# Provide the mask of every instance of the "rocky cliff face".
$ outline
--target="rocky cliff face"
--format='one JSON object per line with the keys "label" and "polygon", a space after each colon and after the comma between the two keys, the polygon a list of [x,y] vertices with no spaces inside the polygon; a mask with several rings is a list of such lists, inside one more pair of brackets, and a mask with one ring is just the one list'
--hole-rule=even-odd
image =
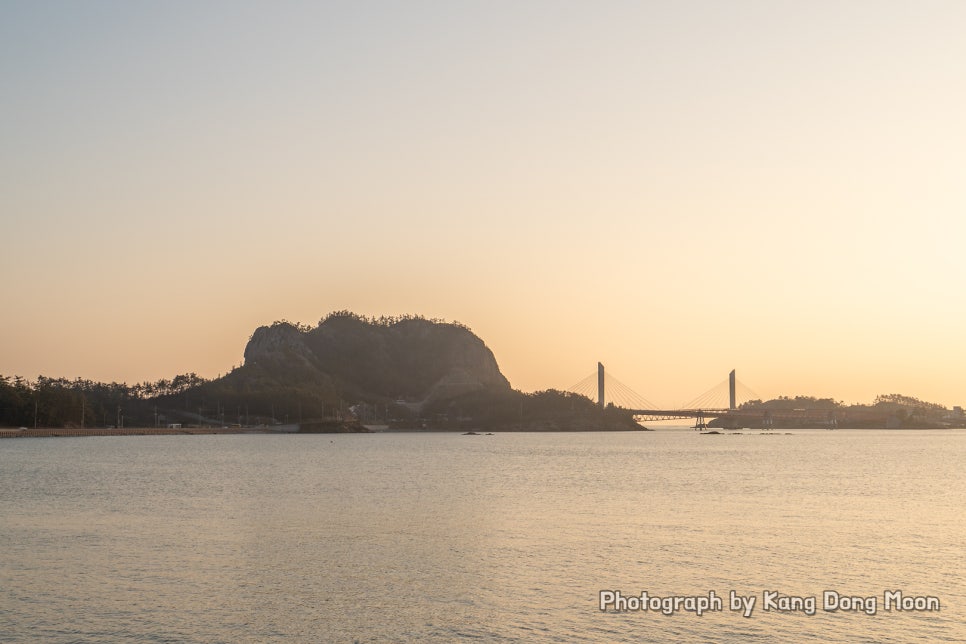
{"label": "rocky cliff face", "polygon": [[301,364],[311,364],[313,356],[303,340],[303,333],[289,323],[279,323],[270,327],[264,326],[257,328],[251,337],[245,349],[244,355],[246,364],[252,363],[275,364],[284,367],[287,362],[297,361]]}
{"label": "rocky cliff face", "polygon": [[331,316],[314,329],[301,330],[286,322],[258,328],[252,336],[245,350],[245,365],[271,376],[281,383],[325,376],[354,394],[375,399],[402,399],[422,403],[449,398],[484,389],[509,390],[510,385],[501,372],[492,353],[480,338],[462,326],[419,319],[408,319],[386,323],[370,322],[351,315]]}

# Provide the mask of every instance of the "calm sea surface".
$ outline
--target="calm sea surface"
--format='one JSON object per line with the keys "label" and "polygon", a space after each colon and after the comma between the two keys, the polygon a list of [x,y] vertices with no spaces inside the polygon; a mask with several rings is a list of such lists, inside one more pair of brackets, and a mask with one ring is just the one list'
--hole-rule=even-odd
{"label": "calm sea surface", "polygon": [[[963,642],[966,633],[966,432],[851,430],[704,436],[688,431],[661,430],[647,433],[511,434],[484,436],[440,434],[165,436],[0,440],[0,642],[142,641],[147,642],[403,642],[407,641],[796,642]],[[600,590],[620,591],[626,597],[719,596],[724,606],[704,613],[598,610]],[[884,610],[884,592],[898,590],[905,596],[937,596],[940,611]],[[823,610],[824,590],[876,600],[875,612]],[[815,612],[764,610],[764,592],[816,599]],[[729,591],[757,598],[750,618],[729,609]]]}

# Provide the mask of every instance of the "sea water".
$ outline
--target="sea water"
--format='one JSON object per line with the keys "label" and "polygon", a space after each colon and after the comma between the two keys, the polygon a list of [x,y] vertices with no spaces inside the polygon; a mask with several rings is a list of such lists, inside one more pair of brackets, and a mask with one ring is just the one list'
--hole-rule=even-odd
{"label": "sea water", "polygon": [[655,432],[454,434],[142,436],[2,440],[0,453],[0,641],[33,642],[424,642],[428,641],[609,642],[965,641],[966,637],[966,431],[844,430],[707,435],[664,428]]}

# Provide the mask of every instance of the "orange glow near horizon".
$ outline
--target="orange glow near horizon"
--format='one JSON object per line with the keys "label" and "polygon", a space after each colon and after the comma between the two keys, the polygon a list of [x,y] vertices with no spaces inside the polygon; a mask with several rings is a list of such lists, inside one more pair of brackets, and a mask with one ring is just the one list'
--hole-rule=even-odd
{"label": "orange glow near horizon", "polygon": [[0,299],[0,374],[139,382],[191,371],[211,378],[241,363],[246,341],[255,328],[281,318],[313,324],[331,310],[349,309],[365,315],[415,313],[465,322],[489,345],[512,386],[526,391],[568,387],[604,362],[612,374],[657,404],[678,406],[721,381],[731,368],[762,397],[810,395],[867,403],[880,393],[902,393],[949,406],[966,404],[962,239],[966,230],[966,88],[961,81],[966,5],[948,4],[925,11],[903,4],[786,6],[561,6],[546,1],[519,6],[386,6],[374,13],[351,7],[183,7],[114,5],[108,14],[81,4],[54,12],[16,1],[0,7],[0,69],[7,86],[0,155]]}

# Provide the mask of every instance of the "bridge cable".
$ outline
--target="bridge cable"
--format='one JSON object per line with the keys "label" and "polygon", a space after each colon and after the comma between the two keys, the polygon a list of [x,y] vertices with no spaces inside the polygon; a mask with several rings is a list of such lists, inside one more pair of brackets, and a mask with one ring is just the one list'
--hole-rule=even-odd
{"label": "bridge cable", "polygon": [[616,405],[629,409],[656,409],[656,406],[650,401],[610,374],[605,371],[605,398],[607,398],[609,391],[616,391],[617,395],[610,398]]}
{"label": "bridge cable", "polygon": [[730,404],[729,387],[729,382],[726,378],[725,380],[717,384],[688,403],[682,406],[681,409],[727,408]]}

